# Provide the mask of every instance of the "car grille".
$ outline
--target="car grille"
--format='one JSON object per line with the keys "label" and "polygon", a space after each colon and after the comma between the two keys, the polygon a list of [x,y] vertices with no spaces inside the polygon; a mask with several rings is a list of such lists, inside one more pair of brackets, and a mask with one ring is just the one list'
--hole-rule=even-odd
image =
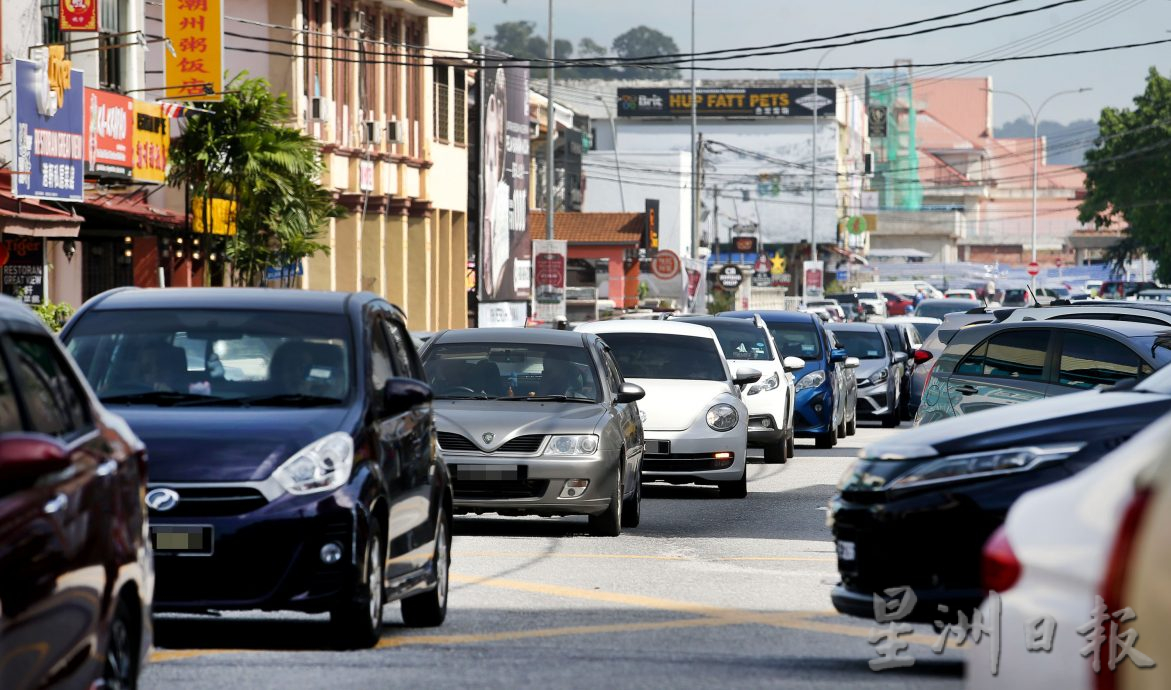
{"label": "car grille", "polygon": [[[537,452],[545,441],[546,435],[525,435],[509,440],[494,451],[487,451],[494,453],[510,453],[527,454]],[[474,444],[471,440],[460,434],[449,432],[438,432],[439,445],[443,450],[456,451],[477,451],[484,452]]]}
{"label": "car grille", "polygon": [[480,481],[457,481],[453,482],[454,498],[459,499],[498,499],[539,498],[545,494],[549,484],[549,480]]}
{"label": "car grille", "polygon": [[260,491],[247,487],[193,487],[169,486],[179,494],[179,500],[173,508],[165,512],[149,510],[150,516],[181,517],[210,517],[240,515],[263,507],[268,501]]}
{"label": "car grille", "polygon": [[643,465],[643,470],[649,472],[692,472],[725,469],[731,466],[734,462],[734,458],[726,458],[716,459],[707,454],[701,454],[694,456],[682,455],[667,459],[649,458],[644,458]]}

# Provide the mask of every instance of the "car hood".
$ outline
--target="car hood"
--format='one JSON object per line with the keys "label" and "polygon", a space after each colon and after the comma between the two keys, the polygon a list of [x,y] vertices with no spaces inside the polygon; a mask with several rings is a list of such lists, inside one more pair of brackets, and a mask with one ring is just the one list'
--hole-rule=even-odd
{"label": "car hood", "polygon": [[1117,428],[1121,434],[1138,423],[1144,425],[1150,421],[1134,408],[1147,405],[1169,406],[1171,397],[1152,393],[1113,391],[1087,391],[1001,407],[929,423],[900,433],[887,440],[866,447],[860,455],[864,458],[922,458],[1008,447],[1025,444],[1085,438],[1088,423],[1096,428]]}
{"label": "car hood", "polygon": [[639,410],[645,414],[644,428],[648,430],[669,431],[680,431],[688,429],[697,418],[705,413],[719,396],[734,397],[727,382],[711,381],[657,379],[634,379],[626,380],[641,386],[647,393],[639,403]]}
{"label": "car hood", "polygon": [[864,379],[869,378],[875,374],[887,368],[887,361],[884,359],[860,359],[858,368],[854,369],[855,377],[860,381]]}
{"label": "car hood", "polygon": [[[484,451],[494,450],[509,440],[523,435],[586,434],[595,433],[606,409],[601,403],[544,402],[477,400],[435,400],[434,404],[437,430],[463,435]],[[484,434],[492,434],[491,444],[484,441]]]}
{"label": "car hood", "polygon": [[336,408],[291,409],[287,408],[151,408],[110,406],[110,410],[123,417],[147,447],[149,481],[153,482],[225,482],[262,481],[297,451],[329,433],[345,430],[348,410]]}

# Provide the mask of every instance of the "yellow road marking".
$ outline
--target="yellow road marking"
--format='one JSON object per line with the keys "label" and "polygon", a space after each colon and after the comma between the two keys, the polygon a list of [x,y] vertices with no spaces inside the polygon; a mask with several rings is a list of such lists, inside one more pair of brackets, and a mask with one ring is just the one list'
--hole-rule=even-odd
{"label": "yellow road marking", "polygon": [[701,617],[681,620],[638,623],[608,624],[563,627],[475,634],[460,634],[444,636],[408,636],[384,638],[377,644],[377,648],[389,648],[413,645],[449,645],[507,641],[575,635],[616,633],[683,628],[710,627],[720,627],[735,624],[727,620],[709,617]]}
{"label": "yellow road marking", "polygon": [[626,554],[604,554],[544,552],[483,551],[459,552],[459,558],[558,558],[581,559],[616,559],[703,562],[734,561],[783,561],[806,562],[836,562],[836,558],[830,557],[765,556],[721,557],[706,559],[697,559],[681,556]]}

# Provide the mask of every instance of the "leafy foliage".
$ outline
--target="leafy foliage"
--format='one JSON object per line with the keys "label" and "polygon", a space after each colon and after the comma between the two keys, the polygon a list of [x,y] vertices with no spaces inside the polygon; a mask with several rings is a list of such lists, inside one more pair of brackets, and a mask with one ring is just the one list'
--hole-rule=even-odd
{"label": "leafy foliage", "polygon": [[1171,81],[1152,67],[1148,73],[1145,92],[1135,98],[1133,109],[1103,108],[1099,122],[1100,135],[1093,149],[1087,152],[1086,197],[1079,207],[1079,219],[1083,222],[1093,221],[1096,228],[1124,227],[1126,233],[1122,242],[1111,250],[1109,258],[1116,268],[1129,259],[1145,253],[1159,262],[1155,278],[1163,282],[1171,281],[1171,206],[1162,200],[1171,181]]}
{"label": "leafy foliage", "polygon": [[67,303],[60,302],[56,303],[47,300],[41,304],[31,305],[32,308],[45,323],[53,332],[57,332],[61,330],[74,313],[73,307]]}
{"label": "leafy foliage", "polygon": [[[582,38],[575,49],[579,58],[601,58],[611,56],[630,58],[678,53],[679,49],[672,37],[643,25],[624,32],[613,41],[610,52],[602,45],[590,38]],[[526,21],[497,23],[493,35],[485,37],[486,46],[519,58],[539,61],[547,59],[547,40],[537,33],[537,23]],[[559,79],[616,79],[630,77],[653,79],[666,79],[678,77],[678,69],[649,69],[636,67],[576,65],[559,67],[555,70]],[[568,59],[574,57],[575,47],[569,40],[554,39],[554,55],[556,59]],[[543,78],[546,70],[535,68],[531,72],[534,79]]]}
{"label": "leafy foliage", "polygon": [[172,146],[169,185],[190,187],[192,197],[204,200],[203,218],[214,223],[209,200],[220,197],[236,203],[236,234],[229,240],[226,253],[232,267],[232,284],[261,285],[267,268],[291,265],[328,247],[314,240],[329,220],[344,215],[329,192],[316,183],[323,167],[317,142],[290,125],[292,114],[286,95],[274,95],[266,79],[250,79],[243,72],[230,82],[224,101],[207,106],[213,112],[189,116],[185,130]]}

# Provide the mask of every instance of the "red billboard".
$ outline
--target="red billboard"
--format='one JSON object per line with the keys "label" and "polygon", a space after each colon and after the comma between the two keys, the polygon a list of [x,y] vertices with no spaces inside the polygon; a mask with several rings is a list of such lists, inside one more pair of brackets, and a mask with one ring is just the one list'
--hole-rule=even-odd
{"label": "red billboard", "polygon": [[85,172],[86,176],[130,178],[133,168],[133,134],[134,112],[133,99],[113,93],[90,88],[85,88]]}
{"label": "red billboard", "polygon": [[59,0],[59,30],[63,32],[76,31],[85,31],[92,32],[98,30],[98,0]]}

